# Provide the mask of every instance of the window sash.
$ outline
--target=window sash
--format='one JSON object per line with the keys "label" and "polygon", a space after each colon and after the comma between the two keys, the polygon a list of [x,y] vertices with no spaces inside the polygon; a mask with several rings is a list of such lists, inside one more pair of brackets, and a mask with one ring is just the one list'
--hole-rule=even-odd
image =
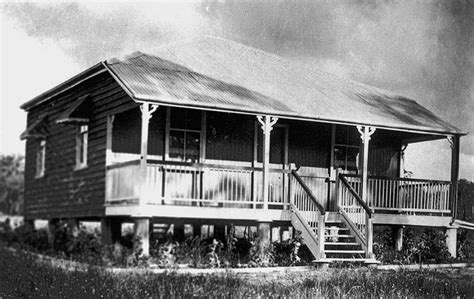
{"label": "window sash", "polygon": [[[191,120],[187,117],[196,117],[197,113],[188,113],[187,109],[180,113],[183,118],[180,122],[183,126],[172,126],[173,113],[173,109],[168,109],[168,115],[167,119],[168,125],[167,140],[168,144],[167,147],[167,157],[171,160],[189,161],[188,160],[198,161],[201,159],[202,151],[201,147],[203,142],[203,138],[202,134],[203,130],[203,126],[202,122],[203,118],[203,112],[199,113],[200,120]],[[194,128],[198,122],[201,129],[197,130],[196,128],[189,129],[187,126],[195,121]]]}
{"label": "window sash", "polygon": [[45,161],[46,145],[46,141],[41,139],[38,150],[36,154],[36,177],[40,177],[44,176],[45,168]]}
{"label": "window sash", "polygon": [[83,168],[87,166],[87,160],[88,138],[88,125],[81,125],[78,130],[77,136],[76,153],[76,169],[81,168]]}
{"label": "window sash", "polygon": [[[350,157],[354,155],[354,150],[360,151],[360,146],[355,144],[354,139],[350,137],[351,132],[350,128],[343,128],[339,126],[336,126],[335,141],[333,149],[334,153],[334,166],[338,168],[343,168],[344,170],[348,170],[353,171],[358,170],[357,159],[357,154],[352,158]],[[344,153],[337,153],[336,150],[342,150]]]}

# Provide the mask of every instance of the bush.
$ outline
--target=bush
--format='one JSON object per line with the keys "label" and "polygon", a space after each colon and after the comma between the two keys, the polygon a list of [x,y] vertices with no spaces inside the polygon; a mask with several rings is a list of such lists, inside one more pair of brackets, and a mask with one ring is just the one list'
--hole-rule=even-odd
{"label": "bush", "polygon": [[421,263],[434,262],[439,263],[446,262],[450,262],[452,259],[447,249],[444,232],[432,229],[425,229],[422,231],[410,228],[404,228],[403,245],[401,251],[395,251],[394,246],[392,231],[390,228],[385,228],[378,231],[374,237],[374,253],[377,259],[384,263],[389,263],[393,264],[398,263],[402,264]]}

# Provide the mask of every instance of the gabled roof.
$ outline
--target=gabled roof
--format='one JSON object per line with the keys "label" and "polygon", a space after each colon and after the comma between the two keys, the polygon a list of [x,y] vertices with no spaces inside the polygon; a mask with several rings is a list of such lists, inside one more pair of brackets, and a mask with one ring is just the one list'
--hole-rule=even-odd
{"label": "gabled roof", "polygon": [[444,121],[422,106],[410,99],[358,82],[342,78],[286,60],[278,56],[225,39],[208,37],[168,45],[157,49],[151,54],[137,52],[123,59],[111,59],[102,63],[135,101],[150,101],[167,105],[193,107],[211,110],[219,110],[255,114],[267,114],[277,116],[353,124],[370,125],[385,128],[401,129],[437,133],[461,134],[459,129]]}

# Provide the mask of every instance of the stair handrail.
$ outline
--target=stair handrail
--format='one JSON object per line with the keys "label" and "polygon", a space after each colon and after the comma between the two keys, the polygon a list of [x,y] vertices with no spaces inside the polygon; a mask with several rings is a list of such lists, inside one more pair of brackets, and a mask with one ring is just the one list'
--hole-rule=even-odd
{"label": "stair handrail", "polygon": [[320,212],[320,214],[324,216],[326,212],[324,207],[318,202],[316,198],[313,194],[309,188],[302,179],[297,172],[297,171],[293,169],[291,172],[294,177],[298,182],[309,197],[314,203]]}
{"label": "stair handrail", "polygon": [[373,215],[372,209],[362,200],[360,196],[354,189],[347,180],[344,176],[344,174],[340,172],[339,177],[340,181],[344,184],[349,191],[354,197],[358,202],[364,209],[370,218],[372,218],[372,213]]}
{"label": "stair handrail", "polygon": [[[373,245],[373,211],[354,189],[342,173],[337,174],[338,182],[338,186],[342,186],[346,188],[354,199],[356,204],[361,207],[363,212],[365,216],[365,224],[361,224],[364,222],[359,222],[351,215],[350,208],[348,210],[339,204],[341,199],[340,200],[339,196],[342,196],[342,191],[341,187],[338,187],[338,201],[339,209],[343,219],[359,241],[364,249],[366,253],[366,258],[373,258],[373,253],[372,249]],[[361,221],[360,217],[358,220]]]}
{"label": "stair handrail", "polygon": [[[318,202],[316,197],[297,172],[297,169],[294,169],[291,164],[290,166],[292,178],[293,178],[297,181],[290,184],[290,206],[292,210],[292,214],[300,221],[297,223],[291,223],[294,225],[300,223],[301,225],[301,231],[306,244],[314,256],[317,261],[325,258],[324,247],[325,249],[325,225],[326,211],[324,207]],[[297,183],[307,197],[309,203],[313,203],[313,214],[308,217],[304,215],[308,212],[304,208],[301,210],[299,209],[303,208],[296,203],[297,200],[293,189],[296,188]],[[296,187],[292,187],[294,183]]]}

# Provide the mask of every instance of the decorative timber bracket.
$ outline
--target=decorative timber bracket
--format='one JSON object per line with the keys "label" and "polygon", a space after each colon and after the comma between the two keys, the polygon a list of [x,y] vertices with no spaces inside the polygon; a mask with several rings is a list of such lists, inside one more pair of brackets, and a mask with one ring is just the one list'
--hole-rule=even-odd
{"label": "decorative timber bracket", "polygon": [[370,141],[372,135],[375,133],[376,129],[376,128],[368,126],[357,126],[357,129],[360,135],[360,137],[363,143],[368,143],[366,142]]}
{"label": "decorative timber bracket", "polygon": [[261,125],[261,128],[264,134],[267,134],[271,132],[273,128],[273,126],[277,123],[278,119],[277,117],[269,116],[257,116],[257,119]]}
{"label": "decorative timber bracket", "polygon": [[156,111],[159,106],[160,105],[154,104],[149,104],[145,103],[139,106],[142,114],[142,122],[146,122],[148,124],[151,118],[152,118],[152,114]]}
{"label": "decorative timber bracket", "polygon": [[452,135],[448,135],[447,137],[446,135],[446,138],[448,142],[450,145],[451,149],[453,149],[454,145],[454,137]]}

